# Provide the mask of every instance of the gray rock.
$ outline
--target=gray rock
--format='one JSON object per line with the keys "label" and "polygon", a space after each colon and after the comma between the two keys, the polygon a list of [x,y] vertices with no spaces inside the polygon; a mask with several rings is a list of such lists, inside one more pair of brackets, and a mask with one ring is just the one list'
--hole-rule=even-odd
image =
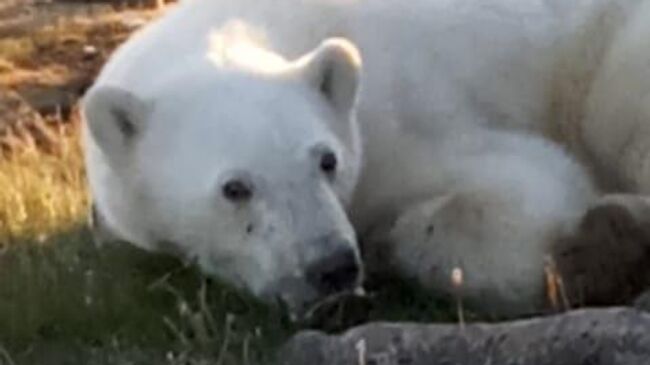
{"label": "gray rock", "polygon": [[280,365],[482,365],[650,365],[650,314],[627,308],[577,310],[560,315],[494,324],[469,324],[464,326],[445,324],[373,323],[354,328],[339,336],[329,336],[315,331],[301,332],[288,342],[280,353]]}

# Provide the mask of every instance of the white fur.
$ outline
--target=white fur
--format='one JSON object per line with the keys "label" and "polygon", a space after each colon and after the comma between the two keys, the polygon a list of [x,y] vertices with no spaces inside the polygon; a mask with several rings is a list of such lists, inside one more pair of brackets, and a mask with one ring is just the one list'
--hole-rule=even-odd
{"label": "white fur", "polygon": [[[400,154],[401,161],[388,168],[378,168],[363,177],[376,182],[365,181],[375,192],[368,194],[364,210],[374,225],[367,234],[371,239],[369,250],[386,250],[389,254],[388,262],[380,263],[418,280],[426,287],[451,298],[461,294],[466,303],[496,315],[517,315],[534,313],[544,306],[545,290],[542,279],[546,257],[555,239],[572,232],[574,226],[595,197],[592,185],[583,169],[556,146],[534,135],[499,131],[473,130],[450,134],[447,140],[432,148],[422,144],[415,138],[403,137],[401,147],[409,145],[409,152]],[[451,275],[455,268],[461,269],[465,278],[461,289],[452,286]],[[380,240],[388,240],[388,246]]]}
{"label": "white fur", "polygon": [[[645,144],[648,96],[646,39],[650,39],[650,1],[617,0],[413,0],[406,3],[396,0],[186,0],[121,47],[103,70],[86,103],[85,114],[90,126],[108,122],[101,106],[117,102],[109,97],[94,104],[92,96],[107,88],[126,91],[136,118],[153,103],[153,114],[139,118],[145,132],[130,150],[100,148],[98,135],[86,133],[89,178],[95,199],[112,230],[140,245],[155,249],[153,236],[182,241],[184,253],[198,258],[208,270],[259,293],[267,290],[290,271],[300,272],[299,257],[306,248],[296,244],[314,229],[322,234],[333,230],[353,241],[345,210],[359,235],[388,231],[385,238],[396,240],[396,266],[434,290],[450,291],[444,275],[455,265],[467,272],[467,295],[496,312],[525,311],[539,307],[543,288],[541,261],[553,236],[569,231],[595,194],[587,173],[557,146],[527,133],[541,134],[562,143],[601,178],[598,183],[644,192],[650,187]],[[260,203],[257,216],[282,228],[275,239],[261,238],[252,246],[241,234],[241,222],[249,219],[238,211],[212,207],[216,187],[227,171],[244,166],[247,173],[262,175],[278,204]],[[307,150],[322,142],[332,147],[342,159],[344,178],[330,189],[308,173]],[[320,57],[337,65],[335,108],[323,108],[312,91],[318,83]],[[431,221],[435,224],[435,237],[422,236]],[[355,116],[364,140],[362,156]],[[441,269],[434,277],[425,274],[434,266]],[[333,37],[345,37],[348,41],[322,42]],[[296,289],[300,301],[309,295]],[[360,49],[362,65],[352,43]],[[285,216],[299,221],[290,225]]]}
{"label": "white fur", "polygon": [[615,190],[646,194],[650,192],[650,50],[650,1],[641,1],[635,12],[612,37],[612,42],[603,56],[599,70],[593,79],[593,83],[586,100],[585,111],[586,116],[581,125],[583,139],[587,149],[591,154],[603,176],[610,176],[610,185]]}
{"label": "white fur", "polygon": [[[355,48],[343,40],[331,39],[294,62],[288,62],[258,46],[245,50],[274,64],[257,67],[248,61],[244,63],[233,53],[224,62],[208,48],[208,57],[197,58],[172,71],[149,94],[135,87],[99,81],[89,92],[84,102],[86,155],[89,179],[97,210],[105,224],[119,237],[149,250],[171,249],[198,263],[205,271],[268,299],[280,298],[297,311],[318,294],[306,281],[305,273],[309,266],[336,250],[346,248],[358,255],[354,232],[342,207],[349,202],[358,177],[361,154],[358,128],[353,111],[357,96],[359,58]],[[252,200],[240,203],[225,200],[222,187],[232,179],[248,181],[254,187]],[[327,177],[318,169],[320,154],[324,148],[338,156],[338,170],[334,178]],[[125,135],[118,127],[125,119],[133,126],[133,136]],[[326,91],[318,91],[324,81],[329,83]]]}

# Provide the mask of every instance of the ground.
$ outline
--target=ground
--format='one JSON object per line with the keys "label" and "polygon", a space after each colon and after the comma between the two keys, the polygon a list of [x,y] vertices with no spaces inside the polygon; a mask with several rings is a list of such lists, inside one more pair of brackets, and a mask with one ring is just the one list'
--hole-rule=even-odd
{"label": "ground", "polygon": [[[153,10],[128,8],[118,11],[104,4],[87,4],[21,0],[11,0],[0,3],[0,330],[0,364],[57,364],[72,363],[101,364],[202,364],[211,361],[217,364],[266,364],[278,345],[298,328],[282,316],[281,311],[258,303],[245,295],[204,277],[192,267],[185,267],[173,258],[145,253],[127,244],[98,248],[92,244],[85,220],[89,203],[78,136],[79,120],[76,103],[112,50],[134,30],[159,13]],[[455,316],[437,301],[396,280],[386,279],[380,287],[369,286],[370,298],[357,302],[341,303],[316,315],[313,323],[301,324],[335,331],[366,320],[455,320]]]}

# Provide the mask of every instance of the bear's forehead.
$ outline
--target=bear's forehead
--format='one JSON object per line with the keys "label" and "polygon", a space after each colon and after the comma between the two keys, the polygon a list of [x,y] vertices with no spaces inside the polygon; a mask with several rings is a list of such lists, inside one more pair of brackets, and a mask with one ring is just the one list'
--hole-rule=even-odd
{"label": "bear's forehead", "polygon": [[194,112],[206,117],[218,117],[225,121],[230,119],[238,122],[244,118],[249,119],[249,123],[266,122],[277,124],[284,121],[292,123],[294,119],[309,117],[323,117],[325,112],[323,102],[317,97],[317,93],[304,82],[279,74],[258,74],[244,70],[223,70],[200,67],[173,77],[157,88],[151,97],[160,108],[163,115],[187,115]]}
{"label": "bear's forehead", "polygon": [[195,98],[191,106],[177,116],[161,121],[159,128],[176,130],[179,135],[197,143],[204,139],[210,139],[212,144],[227,146],[231,148],[242,148],[249,149],[253,146],[266,147],[270,150],[292,149],[320,136],[325,139],[329,133],[328,114],[318,112],[319,107],[311,108],[302,100],[289,96],[285,98],[281,95],[259,98],[233,94],[212,98],[204,95],[200,98]]}
{"label": "bear's forehead", "polygon": [[[195,133],[180,132],[166,135],[173,137],[163,142],[156,138],[150,138],[141,145],[138,164],[156,172],[147,175],[160,177],[167,182],[190,177],[193,183],[205,188],[197,191],[207,191],[225,179],[244,174],[251,177],[254,181],[266,184],[275,184],[303,179],[313,174],[315,161],[312,147],[323,142],[323,136],[307,135],[303,136],[291,135],[287,138],[285,134],[274,131],[246,133],[242,131],[219,132],[216,128],[213,132]],[[338,150],[335,140],[331,140],[334,149]],[[151,156],[155,156],[156,163],[152,163]]]}
{"label": "bear's forehead", "polygon": [[157,149],[161,155],[174,154],[168,157],[180,162],[188,159],[243,167],[263,166],[273,169],[282,164],[287,165],[305,160],[312,146],[318,144],[330,144],[335,150],[337,142],[329,128],[331,114],[309,89],[297,83],[237,76],[233,77],[210,77],[194,82],[187,82],[158,95],[150,132],[144,138],[145,149]]}

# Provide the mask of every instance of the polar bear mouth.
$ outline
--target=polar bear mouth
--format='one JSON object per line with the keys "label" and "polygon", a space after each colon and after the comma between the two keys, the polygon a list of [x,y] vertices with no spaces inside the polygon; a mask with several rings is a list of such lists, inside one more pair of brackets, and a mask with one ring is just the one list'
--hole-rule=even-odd
{"label": "polar bear mouth", "polygon": [[322,313],[327,312],[333,307],[347,300],[369,300],[371,296],[367,293],[363,287],[360,286],[354,289],[338,292],[320,299],[312,303],[299,318],[295,318],[297,322],[310,322],[320,317]]}

